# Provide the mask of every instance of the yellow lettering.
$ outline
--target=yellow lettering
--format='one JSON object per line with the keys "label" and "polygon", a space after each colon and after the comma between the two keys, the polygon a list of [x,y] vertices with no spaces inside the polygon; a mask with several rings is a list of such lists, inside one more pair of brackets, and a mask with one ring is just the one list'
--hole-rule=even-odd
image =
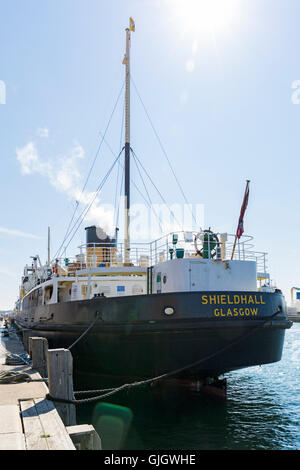
{"label": "yellow lettering", "polygon": [[216,296],[215,295],[213,296],[210,295],[209,297],[210,301],[210,305],[212,303],[216,304]]}
{"label": "yellow lettering", "polygon": [[224,304],[222,305],[226,304],[226,296],[225,295],[221,295],[221,304]]}
{"label": "yellow lettering", "polygon": [[233,316],[230,308],[228,308],[227,312],[227,316]]}
{"label": "yellow lettering", "polygon": [[239,296],[238,295],[234,295],[234,302],[235,304],[239,304],[240,302]]}
{"label": "yellow lettering", "polygon": [[254,298],[255,296],[255,304],[259,304],[261,303],[257,300],[257,296],[255,294]]}
{"label": "yellow lettering", "polygon": [[227,299],[228,304],[234,304],[232,303],[234,302],[230,301],[230,297],[228,294]]}
{"label": "yellow lettering", "polygon": [[202,304],[207,305],[205,304],[209,304],[208,303],[207,295],[202,295]]}
{"label": "yellow lettering", "polygon": [[253,316],[257,316],[258,314],[258,309],[256,308],[232,308],[234,309],[228,308],[226,314],[223,310],[223,308],[219,309],[220,308],[215,308],[214,311],[214,316],[217,317],[226,317],[248,316],[252,315]]}
{"label": "yellow lettering", "polygon": [[262,295],[260,296],[261,304],[265,304],[267,303],[263,302],[262,297]]}
{"label": "yellow lettering", "polygon": [[245,303],[247,303],[247,296],[245,295],[241,295],[241,300],[240,300],[242,304]]}
{"label": "yellow lettering", "polygon": [[249,296],[248,301],[248,303],[252,303],[253,305],[254,302],[252,296]]}

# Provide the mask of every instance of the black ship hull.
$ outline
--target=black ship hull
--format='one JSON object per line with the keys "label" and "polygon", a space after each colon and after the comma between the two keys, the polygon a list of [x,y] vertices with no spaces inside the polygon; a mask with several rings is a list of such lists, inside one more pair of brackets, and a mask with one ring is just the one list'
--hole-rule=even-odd
{"label": "black ship hull", "polygon": [[[233,292],[185,292],[181,293],[158,294],[108,298],[102,297],[89,300],[68,302],[36,307],[20,313],[16,318],[17,326],[34,330],[33,335],[47,337],[50,348],[67,348],[95,322],[86,335],[71,348],[74,361],[74,374],[117,377],[121,380],[150,378],[179,369],[185,369],[174,375],[179,378],[198,379],[205,377],[216,377],[231,370],[275,362],[281,360],[285,331],[292,324],[287,318],[284,298],[281,293]],[[171,308],[172,315],[166,315],[166,308]]]}

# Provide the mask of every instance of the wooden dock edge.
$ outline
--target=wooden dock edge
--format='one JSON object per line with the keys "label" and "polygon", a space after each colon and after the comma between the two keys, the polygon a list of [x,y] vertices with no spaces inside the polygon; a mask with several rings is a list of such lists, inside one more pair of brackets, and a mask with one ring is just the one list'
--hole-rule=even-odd
{"label": "wooden dock edge", "polygon": [[[45,379],[48,364],[49,380],[53,383],[50,391],[45,382],[41,382],[42,388],[39,393],[44,396],[28,398],[28,393],[20,390],[16,393],[16,401],[10,404],[0,399],[0,450],[101,450],[101,439],[92,425],[75,425],[74,416],[75,418],[74,405],[69,406],[71,412],[66,413],[56,408],[55,403],[46,399],[46,394],[53,392],[68,394],[62,398],[73,398],[72,365],[72,356],[68,350],[47,350],[47,339],[36,337],[30,336],[28,329],[23,336],[25,350],[30,350],[33,362],[32,370],[36,379],[42,379],[41,371]],[[10,384],[9,387],[20,387],[21,384]],[[17,367],[9,366],[8,370],[13,370]],[[67,415],[64,423],[62,415]],[[58,387],[57,383],[62,384],[62,388]],[[64,361],[67,357],[67,367]],[[24,387],[29,384],[24,383]],[[19,338],[20,347],[21,342]]]}

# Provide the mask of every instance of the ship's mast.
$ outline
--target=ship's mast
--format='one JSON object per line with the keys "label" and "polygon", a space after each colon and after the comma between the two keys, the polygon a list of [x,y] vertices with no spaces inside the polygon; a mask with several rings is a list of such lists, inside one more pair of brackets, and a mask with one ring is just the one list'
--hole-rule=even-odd
{"label": "ship's mast", "polygon": [[50,227],[48,227],[48,253],[47,262],[49,268],[50,265]]}
{"label": "ship's mast", "polygon": [[125,77],[126,88],[125,89],[125,216],[124,239],[124,261],[127,265],[130,261],[130,232],[129,228],[130,222],[130,58],[131,36],[131,31],[135,31],[135,26],[133,21],[130,17],[130,28],[126,28],[126,54],[123,62],[126,66]]}

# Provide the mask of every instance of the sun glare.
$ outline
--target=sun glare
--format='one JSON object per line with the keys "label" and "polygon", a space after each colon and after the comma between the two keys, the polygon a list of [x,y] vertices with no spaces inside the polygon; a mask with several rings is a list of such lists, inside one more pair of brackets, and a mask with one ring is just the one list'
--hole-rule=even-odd
{"label": "sun glare", "polygon": [[183,33],[198,36],[208,33],[217,34],[225,30],[230,30],[231,26],[237,21],[239,8],[239,0],[165,0],[170,16],[170,20],[180,24],[180,28]]}

